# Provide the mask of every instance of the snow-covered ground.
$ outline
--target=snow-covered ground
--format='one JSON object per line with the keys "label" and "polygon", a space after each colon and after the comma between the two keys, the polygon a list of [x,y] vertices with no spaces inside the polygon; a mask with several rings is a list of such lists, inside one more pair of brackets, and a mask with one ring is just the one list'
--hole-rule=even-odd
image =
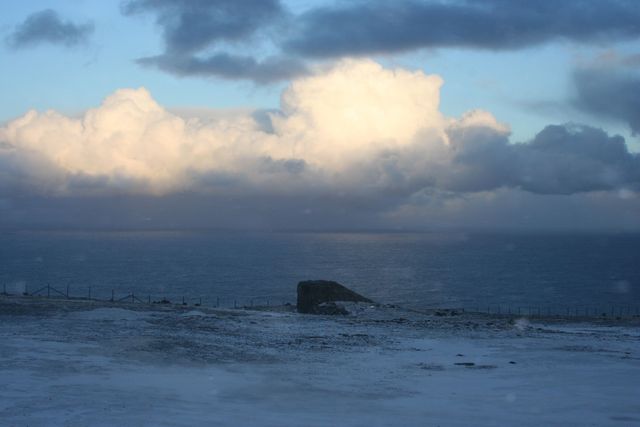
{"label": "snow-covered ground", "polygon": [[379,426],[640,425],[640,333],[637,322],[571,324],[559,321],[533,321],[466,314],[439,316],[386,307],[353,306],[354,315],[333,317],[304,315],[283,311],[222,310],[54,301],[0,297],[0,426],[148,426]]}

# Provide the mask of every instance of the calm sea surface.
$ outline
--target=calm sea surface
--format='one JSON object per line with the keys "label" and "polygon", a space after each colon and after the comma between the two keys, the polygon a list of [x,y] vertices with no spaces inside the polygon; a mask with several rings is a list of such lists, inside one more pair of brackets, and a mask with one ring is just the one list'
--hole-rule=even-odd
{"label": "calm sea surface", "polygon": [[32,292],[48,283],[62,290],[69,286],[71,295],[88,295],[89,287],[93,297],[110,298],[113,289],[117,298],[133,292],[145,300],[166,297],[172,300],[203,298],[203,304],[214,304],[218,297],[222,305],[242,304],[254,299],[254,303],[294,301],[297,281],[308,279],[336,280],[375,300],[417,307],[439,306],[481,308],[490,304],[515,307],[596,307],[640,305],[640,235],[552,234],[470,234],[460,233],[362,234],[167,232],[12,232],[0,234],[0,282],[11,294],[27,290]]}

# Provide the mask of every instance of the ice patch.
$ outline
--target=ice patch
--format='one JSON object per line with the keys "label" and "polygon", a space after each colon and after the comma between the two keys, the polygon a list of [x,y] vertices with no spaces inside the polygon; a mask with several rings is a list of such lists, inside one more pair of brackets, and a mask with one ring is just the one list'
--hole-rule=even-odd
{"label": "ice patch", "polygon": [[531,327],[531,325],[529,321],[525,318],[519,318],[514,322],[514,326],[516,330],[522,331],[526,330],[526,329]]}

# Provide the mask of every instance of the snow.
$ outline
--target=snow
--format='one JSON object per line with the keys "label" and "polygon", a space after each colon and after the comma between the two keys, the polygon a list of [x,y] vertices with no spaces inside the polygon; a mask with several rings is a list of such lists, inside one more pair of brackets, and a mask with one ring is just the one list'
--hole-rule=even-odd
{"label": "snow", "polygon": [[191,310],[187,312],[182,314],[181,316],[184,317],[196,316],[203,317],[207,316],[207,314],[201,311],[197,310]]}
{"label": "snow", "polygon": [[638,425],[640,421],[640,384],[640,344],[636,323],[575,324],[482,316],[469,314],[444,317],[393,308],[363,307],[353,316],[327,317],[268,311],[222,310],[129,305],[107,306],[3,298],[0,307],[0,425],[35,426],[63,425],[86,426],[138,425],[161,426],[240,425],[277,426],[508,425]]}
{"label": "snow", "polygon": [[110,307],[106,308],[98,308],[86,311],[75,312],[68,315],[68,319],[103,321],[114,321],[123,320],[136,321],[146,316],[146,313],[138,312],[115,307]]}

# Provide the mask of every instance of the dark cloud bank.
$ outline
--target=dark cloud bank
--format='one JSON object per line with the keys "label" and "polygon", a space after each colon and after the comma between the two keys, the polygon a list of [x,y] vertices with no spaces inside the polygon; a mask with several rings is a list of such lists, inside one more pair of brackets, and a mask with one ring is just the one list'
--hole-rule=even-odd
{"label": "dark cloud bank", "polygon": [[134,0],[123,4],[121,9],[124,14],[129,15],[149,12],[156,15],[156,21],[162,28],[167,51],[178,53],[191,52],[208,47],[212,43],[223,41],[236,41],[243,40],[251,36],[259,29],[283,15],[284,9],[278,0]]}
{"label": "dark cloud bank", "polygon": [[[181,76],[214,76],[231,79],[244,79],[262,83],[289,79],[306,72],[306,68],[302,61],[280,54],[259,59],[255,57],[222,50],[219,45],[248,43],[257,39],[256,35],[286,19],[286,11],[278,0],[134,0],[122,4],[122,12],[126,15],[149,13],[154,15],[157,23],[162,29],[166,52],[156,56],[138,59],[138,63],[145,66],[155,66],[164,71]],[[213,53],[206,52],[212,48],[218,49]]]}
{"label": "dark cloud bank", "polygon": [[282,80],[291,79],[306,73],[307,69],[303,62],[292,58],[274,56],[262,60],[246,55],[238,55],[222,52],[201,58],[199,57],[180,54],[165,54],[152,57],[142,58],[136,61],[142,66],[154,66],[163,71],[180,76],[195,76],[206,77],[214,75],[225,78],[250,80],[260,84],[264,84]]}
{"label": "dark cloud bank", "polygon": [[609,136],[603,130],[586,126],[572,125],[549,125],[537,134],[531,142],[524,144],[509,144],[506,138],[483,138],[482,133],[486,133],[486,129],[466,130],[465,135],[451,135],[454,153],[448,186],[448,190],[468,192],[492,190],[503,187],[511,187],[538,194],[568,195],[582,192],[605,191],[620,189],[640,190],[640,155],[629,152],[622,136]]}
{"label": "dark cloud bank", "polygon": [[[125,15],[152,14],[163,33],[165,52],[154,57],[141,59],[140,64],[156,66],[165,71],[179,75],[214,76],[233,79],[247,79],[262,83],[292,78],[308,71],[303,60],[402,52],[416,49],[452,47],[493,50],[512,50],[560,40],[582,43],[598,43],[614,40],[637,38],[640,34],[640,9],[635,0],[575,0],[553,1],[548,0],[422,1],[415,0],[338,2],[332,5],[313,8],[299,16],[292,15],[279,0],[132,0],[123,4],[122,10]],[[236,47],[251,48],[257,40],[269,40],[273,45],[266,61],[261,57],[249,57],[232,53]]]}
{"label": "dark cloud bank", "polygon": [[298,28],[284,43],[286,49],[304,56],[317,57],[328,57],[395,52],[427,47],[456,47],[498,50],[521,48],[560,39],[582,42],[594,42],[640,35],[640,9],[634,0],[574,0],[558,1],[536,0],[532,1],[518,0],[456,1],[443,2],[404,0],[395,2],[377,1],[356,1],[349,4],[312,10],[301,16]]}
{"label": "dark cloud bank", "polygon": [[[501,190],[488,196],[483,194],[452,195],[446,193],[430,192],[417,194],[411,204],[397,212],[370,209],[370,201],[343,197],[337,194],[324,196],[249,198],[245,196],[228,197],[218,196],[203,197],[199,194],[185,193],[162,197],[142,196],[124,196],[52,199],[47,197],[27,196],[9,201],[0,200],[0,230],[25,229],[90,229],[111,230],[128,229],[143,230],[166,229],[213,229],[285,231],[307,230],[312,231],[410,231],[450,229],[485,230],[611,231],[640,232],[640,226],[637,216],[640,206],[639,199],[626,199],[610,193],[587,194],[583,193],[566,196],[542,196],[515,190]],[[459,209],[449,210],[448,205],[454,205]]]}
{"label": "dark cloud bank", "polygon": [[31,14],[20,24],[15,29],[6,40],[7,44],[14,49],[24,48],[46,43],[70,47],[79,45],[85,43],[93,32],[94,28],[93,23],[76,24],[70,21],[65,21],[54,10],[48,9]]}
{"label": "dark cloud bank", "polygon": [[623,69],[607,67],[595,67],[575,70],[574,79],[577,94],[574,104],[583,110],[596,115],[616,119],[628,124],[634,135],[640,134],[640,73]]}

